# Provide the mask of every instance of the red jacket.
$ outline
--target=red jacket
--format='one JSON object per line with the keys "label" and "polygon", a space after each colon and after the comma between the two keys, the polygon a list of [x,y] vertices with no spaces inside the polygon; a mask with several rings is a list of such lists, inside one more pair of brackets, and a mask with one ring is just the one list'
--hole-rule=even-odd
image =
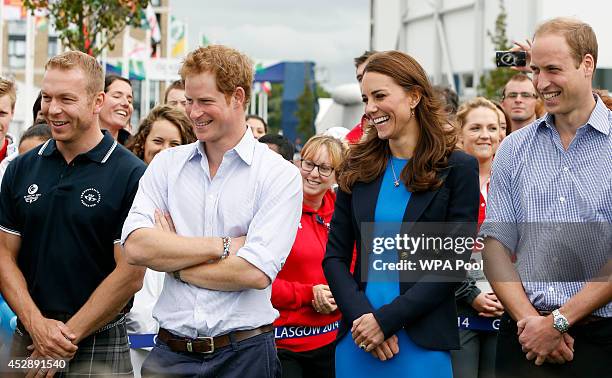
{"label": "red jacket", "polygon": [[276,330],[276,342],[278,347],[296,352],[313,350],[327,345],[335,340],[341,313],[337,310],[328,315],[317,313],[311,305],[313,298],[312,287],[319,284],[327,284],[322,268],[322,262],[325,252],[329,230],[329,224],[333,214],[336,196],[330,189],[325,195],[321,206],[316,212],[304,204],[296,238],[288,258],[272,285],[272,304],[281,313],[274,323]]}

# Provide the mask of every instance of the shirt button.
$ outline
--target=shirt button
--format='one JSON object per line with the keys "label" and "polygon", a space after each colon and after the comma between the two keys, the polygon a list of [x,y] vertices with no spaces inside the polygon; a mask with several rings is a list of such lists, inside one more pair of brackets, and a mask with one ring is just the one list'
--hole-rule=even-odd
{"label": "shirt button", "polygon": [[561,203],[565,202],[565,196],[564,198],[563,196],[559,198],[559,200]]}
{"label": "shirt button", "polygon": [[569,166],[568,168],[567,166],[563,168],[564,173],[565,172],[568,172],[569,170]]}
{"label": "shirt button", "polygon": [[481,207],[485,207],[486,206],[484,202],[483,204],[482,202]]}
{"label": "shirt button", "polygon": [[548,290],[551,294],[552,293],[555,291],[554,287],[549,287]]}

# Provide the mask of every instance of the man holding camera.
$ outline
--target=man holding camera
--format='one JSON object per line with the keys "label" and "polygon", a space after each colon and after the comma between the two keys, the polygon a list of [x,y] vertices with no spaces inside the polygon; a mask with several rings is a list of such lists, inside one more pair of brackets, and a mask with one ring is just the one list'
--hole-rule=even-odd
{"label": "man holding camera", "polygon": [[[606,362],[612,354],[612,284],[610,280],[609,230],[612,219],[612,158],[612,115],[600,98],[592,93],[592,80],[596,66],[598,49],[596,37],[590,26],[577,20],[558,18],[544,23],[536,30],[531,51],[530,67],[533,72],[534,83],[548,113],[546,117],[511,134],[499,148],[493,165],[486,219],[480,234],[486,237],[484,254],[486,274],[507,312],[501,319],[497,348],[496,377],[532,376],[545,377],[612,376],[612,365]],[[564,241],[584,236],[559,232],[562,221],[567,228],[596,224],[604,231],[599,235],[608,251],[602,260],[597,256],[595,243],[573,249],[574,260],[561,253]],[[538,280],[530,279],[527,272],[538,259],[544,267],[559,274],[556,279],[544,276]],[[597,272],[584,280],[572,279],[574,265],[582,261],[593,264],[585,267]],[[525,246],[536,245],[546,236],[554,247],[549,259],[544,249],[535,248],[535,256],[526,252]],[[530,235],[529,230],[535,222],[551,229],[548,234]],[[517,255],[516,270],[510,259],[509,253]]]}

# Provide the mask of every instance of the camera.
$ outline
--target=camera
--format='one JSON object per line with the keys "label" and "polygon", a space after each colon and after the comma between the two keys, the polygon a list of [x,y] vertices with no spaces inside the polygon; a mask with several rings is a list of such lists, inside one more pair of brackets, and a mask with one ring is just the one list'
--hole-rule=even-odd
{"label": "camera", "polygon": [[496,63],[497,67],[501,67],[526,66],[526,51],[496,51]]}

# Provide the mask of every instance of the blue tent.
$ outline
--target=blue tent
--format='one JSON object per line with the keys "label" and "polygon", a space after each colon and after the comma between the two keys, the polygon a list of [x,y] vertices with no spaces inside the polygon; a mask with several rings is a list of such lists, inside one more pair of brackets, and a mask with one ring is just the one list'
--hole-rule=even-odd
{"label": "blue tent", "polygon": [[[295,114],[297,110],[297,100],[303,93],[306,80],[308,79],[308,85],[310,85],[312,93],[316,96],[315,85],[314,66],[314,62],[282,62],[266,68],[256,73],[255,78],[255,82],[263,82],[268,81],[272,83],[284,83],[284,88],[282,98],[282,113],[281,126],[284,136],[293,142],[298,135],[296,129],[298,124],[298,120]],[[318,105],[315,97],[315,103],[314,115],[318,110]],[[312,126],[314,131],[314,123]]]}

